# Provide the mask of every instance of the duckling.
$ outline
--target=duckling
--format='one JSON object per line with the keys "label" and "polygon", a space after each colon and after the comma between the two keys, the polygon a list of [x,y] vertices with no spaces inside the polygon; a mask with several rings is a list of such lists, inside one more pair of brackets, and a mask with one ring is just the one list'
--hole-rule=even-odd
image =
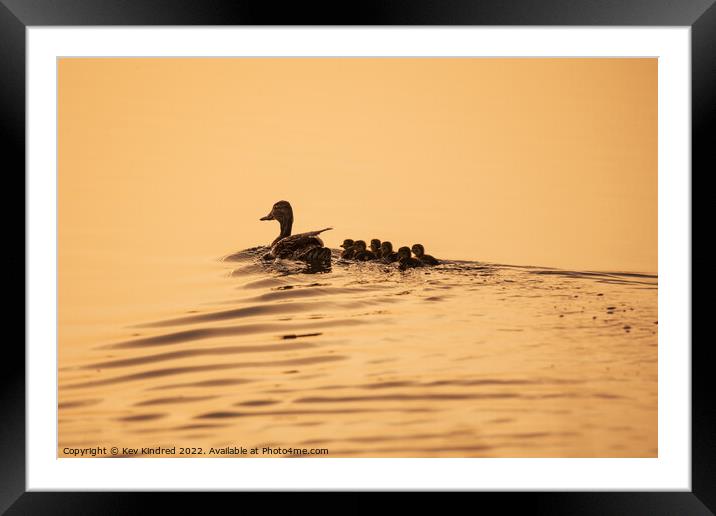
{"label": "duckling", "polygon": [[425,252],[423,244],[414,244],[412,247],[412,252],[415,254],[416,258],[426,265],[432,266],[440,264],[440,261],[433,257],[434,256],[424,254]]}
{"label": "duckling", "polygon": [[354,242],[355,255],[354,253],[354,259],[358,261],[368,261],[376,259],[375,255],[372,251],[366,250],[366,242],[362,240],[358,240]]}
{"label": "duckling", "polygon": [[326,247],[314,247],[306,251],[298,256],[298,260],[305,262],[309,265],[309,270],[313,272],[328,271],[331,269],[331,262],[332,254],[330,249]]}
{"label": "duckling", "polygon": [[345,239],[340,246],[344,249],[341,254],[341,259],[353,259],[355,251],[354,246],[354,239]]}
{"label": "duckling", "polygon": [[372,239],[370,245],[371,250],[378,260],[382,257],[381,252],[381,241],[378,239]]}
{"label": "duckling", "polygon": [[399,259],[399,269],[403,271],[409,268],[422,267],[423,263],[419,260],[415,258],[411,257],[411,250],[407,246],[399,247],[398,253]]}
{"label": "duckling", "polygon": [[385,241],[381,243],[381,258],[383,262],[388,263],[392,263],[399,260],[399,258],[397,253],[393,251],[393,247],[391,241]]}

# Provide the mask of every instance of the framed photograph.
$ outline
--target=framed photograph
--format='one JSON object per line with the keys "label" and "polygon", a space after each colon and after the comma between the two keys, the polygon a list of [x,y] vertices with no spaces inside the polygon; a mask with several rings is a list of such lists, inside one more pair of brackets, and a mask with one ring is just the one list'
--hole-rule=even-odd
{"label": "framed photograph", "polygon": [[12,514],[102,512],[119,507],[134,513],[152,491],[473,491],[549,513],[711,514],[715,506],[713,405],[708,396],[709,343],[692,340],[691,273],[691,169],[713,170],[708,130],[713,128],[716,84],[716,8],[708,1],[602,4],[554,1],[503,6],[497,1],[362,5],[353,18],[304,6],[283,11],[249,2],[64,2],[0,0],[3,143],[25,191],[25,348],[13,345],[4,382],[3,487],[0,508]]}

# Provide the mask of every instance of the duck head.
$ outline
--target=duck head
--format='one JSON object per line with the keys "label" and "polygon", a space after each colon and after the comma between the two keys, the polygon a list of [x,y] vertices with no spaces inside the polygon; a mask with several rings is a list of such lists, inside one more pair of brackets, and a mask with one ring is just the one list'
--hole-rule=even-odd
{"label": "duck head", "polygon": [[357,240],[354,242],[354,246],[353,246],[356,251],[356,252],[365,251],[366,249],[366,242],[362,240]]}
{"label": "duck head", "polygon": [[274,243],[281,239],[291,235],[291,232],[293,220],[293,215],[292,208],[289,202],[281,200],[275,203],[268,215],[265,216],[260,219],[261,221],[270,220],[277,220],[280,225],[280,235],[274,241]]}
{"label": "duck head", "polygon": [[381,248],[381,241],[378,239],[372,239],[370,245],[371,250],[375,253],[377,253]]}
{"label": "duck head", "polygon": [[342,247],[344,249],[348,249],[354,246],[354,240],[350,239],[345,239],[341,245],[339,246]]}
{"label": "duck head", "polygon": [[398,255],[400,259],[409,258],[411,257],[411,251],[409,247],[405,246],[398,248]]}
{"label": "duck head", "polygon": [[383,241],[380,246],[383,256],[387,256],[393,252],[393,247],[391,242],[389,241]]}
{"label": "duck head", "polygon": [[424,246],[421,244],[414,244],[412,247],[412,251],[415,255],[416,257],[420,258],[424,255],[425,251],[424,250]]}

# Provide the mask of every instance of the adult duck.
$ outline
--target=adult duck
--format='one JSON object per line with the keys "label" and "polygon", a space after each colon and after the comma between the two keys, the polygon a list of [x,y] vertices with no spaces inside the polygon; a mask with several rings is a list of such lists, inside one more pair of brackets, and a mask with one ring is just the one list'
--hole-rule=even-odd
{"label": "adult duck", "polygon": [[280,235],[272,242],[270,250],[263,258],[269,260],[278,258],[302,261],[310,263],[330,263],[331,253],[330,249],[325,247],[323,242],[318,235],[323,232],[332,229],[330,227],[319,230],[292,235],[293,213],[290,203],[282,200],[275,203],[269,214],[261,218],[260,221],[277,220],[280,225]]}

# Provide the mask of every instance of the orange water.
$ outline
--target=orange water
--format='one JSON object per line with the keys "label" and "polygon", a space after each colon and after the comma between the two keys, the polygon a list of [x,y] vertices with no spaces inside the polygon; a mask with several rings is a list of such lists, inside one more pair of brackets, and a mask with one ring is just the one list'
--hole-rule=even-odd
{"label": "orange water", "polygon": [[180,275],[185,279],[166,290],[166,302],[152,306],[97,305],[92,320],[65,320],[61,328],[59,386],[59,456],[68,456],[64,447],[102,447],[134,448],[151,447],[200,448],[205,458],[212,447],[285,448],[327,449],[329,457],[655,457],[657,453],[657,277],[650,275],[581,272],[469,262],[449,262],[435,268],[399,272],[391,265],[335,263],[329,273],[305,274],[290,262],[267,267],[247,252],[230,262],[204,257],[163,264],[169,278]]}

